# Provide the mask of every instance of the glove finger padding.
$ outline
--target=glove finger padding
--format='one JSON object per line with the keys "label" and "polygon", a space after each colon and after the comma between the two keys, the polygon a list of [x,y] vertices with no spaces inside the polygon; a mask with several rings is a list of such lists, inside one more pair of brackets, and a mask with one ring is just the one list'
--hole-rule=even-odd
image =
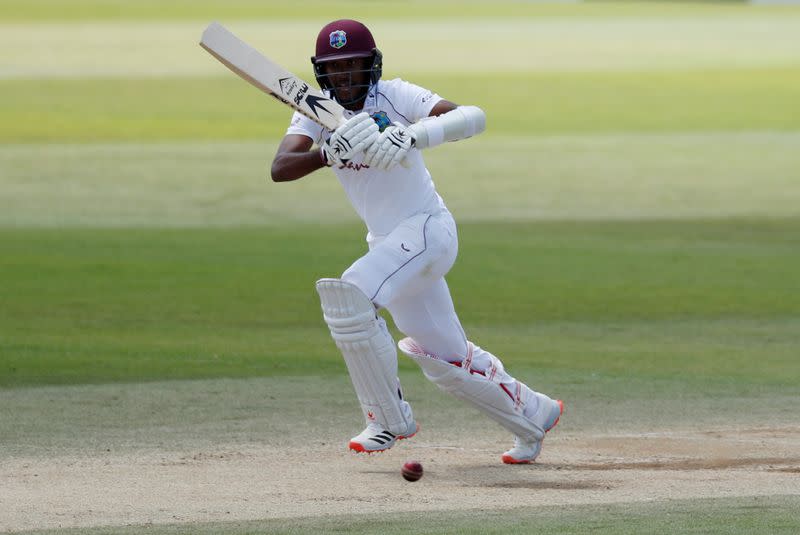
{"label": "glove finger padding", "polygon": [[349,137],[350,132],[355,132],[364,127],[370,123],[374,124],[374,120],[366,112],[362,112],[347,120],[347,121],[334,130],[332,137],[336,136]]}
{"label": "glove finger padding", "polygon": [[389,170],[404,159],[411,147],[413,147],[414,139],[402,125],[394,125],[386,128],[372,145],[368,149],[364,161],[368,166],[383,170]]}
{"label": "glove finger padding", "polygon": [[405,158],[406,155],[413,145],[413,138],[409,136],[405,128],[399,126],[389,131],[386,137],[386,142],[384,143],[385,153],[380,162],[379,167],[385,170],[389,170]]}
{"label": "glove finger padding", "polygon": [[392,157],[391,161],[386,164],[386,169],[388,170],[392,168],[399,163],[403,162],[408,154],[408,153],[413,146],[413,140],[407,136],[406,137],[402,144],[395,152]]}
{"label": "glove finger padding", "polygon": [[349,142],[352,147],[349,152],[348,157],[351,157],[355,154],[364,150],[372,145],[379,138],[379,127],[371,118],[369,123],[364,123],[363,126],[349,134],[351,136]]}
{"label": "glove finger padding", "polygon": [[379,168],[379,164],[383,157],[385,152],[384,145],[386,142],[385,132],[380,134],[371,146],[367,150],[363,162],[370,167]]}
{"label": "glove finger padding", "polygon": [[354,155],[368,147],[379,136],[379,129],[376,123],[366,112],[362,112],[347,121],[333,132],[331,136],[323,145],[323,153],[328,161],[345,163],[351,159]]}
{"label": "glove finger padding", "polygon": [[373,166],[375,162],[374,161],[379,153],[380,147],[382,143],[383,135],[384,134],[380,133],[367,148],[362,163],[369,167]]}
{"label": "glove finger padding", "polygon": [[378,160],[376,163],[376,168],[383,170],[388,170],[393,159],[399,150],[399,146],[394,143],[393,140],[387,137],[383,142],[378,156]]}

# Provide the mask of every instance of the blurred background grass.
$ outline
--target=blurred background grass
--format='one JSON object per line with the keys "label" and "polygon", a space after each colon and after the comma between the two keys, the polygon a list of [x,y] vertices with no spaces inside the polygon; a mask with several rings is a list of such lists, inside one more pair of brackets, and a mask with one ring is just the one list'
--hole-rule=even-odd
{"label": "blurred background grass", "polygon": [[[508,365],[537,376],[544,369],[569,376],[598,373],[655,378],[797,387],[797,334],[800,330],[797,272],[800,262],[796,240],[800,221],[764,222],[701,221],[591,224],[553,223],[499,223],[467,226],[462,233],[461,249],[482,254],[465,254],[449,276],[459,311],[479,341],[503,354]],[[0,383],[4,385],[278,375],[322,375],[343,373],[343,364],[332,355],[327,332],[318,325],[316,296],[308,290],[310,280],[345,268],[361,249],[359,227],[337,225],[324,229],[306,226],[274,229],[0,230],[5,253],[0,266],[4,279],[15,283],[4,290],[3,325],[6,333]]]}
{"label": "blurred background grass", "polygon": [[308,60],[317,29],[328,18],[357,15],[372,27],[384,52],[386,77],[401,75],[458,102],[481,105],[490,117],[486,135],[426,154],[437,185],[461,224],[462,254],[449,280],[464,323],[514,365],[588,372],[724,377],[783,384],[800,375],[795,355],[800,307],[797,235],[800,206],[799,111],[795,101],[800,80],[800,8],[725,3],[427,3],[423,18],[418,5],[377,2],[313,3],[302,14],[281,2],[9,2],[0,5],[0,225],[2,296],[0,311],[0,383],[5,385],[342,372],[320,323],[311,284],[318,277],[338,274],[364,250],[360,228],[333,177],[321,172],[295,184],[269,184],[266,170],[291,113],[231,75],[195,44],[208,19],[217,19],[303,76],[311,77]]}
{"label": "blurred background grass", "polygon": [[[501,14],[512,14],[516,16],[575,16],[576,8],[568,2],[523,2],[507,1],[493,2],[490,6],[481,0],[411,0],[401,5],[387,0],[343,0],[333,5],[325,0],[310,0],[303,3],[305,11],[299,12],[296,7],[279,1],[239,0],[224,1],[216,0],[175,0],[167,4],[153,0],[142,0],[132,3],[121,0],[81,0],[68,4],[55,0],[5,0],[0,8],[0,18],[11,20],[102,20],[123,19],[127,20],[146,19],[158,20],[181,19],[203,19],[219,17],[255,19],[343,18],[358,14],[362,17],[383,17],[392,19],[445,18],[461,17],[466,18],[497,16]],[[686,16],[686,7],[677,2],[646,2],[627,1],[613,2],[590,0],[578,8],[579,15],[604,17],[637,16],[644,12],[662,16]],[[750,12],[740,9],[746,7],[746,0],[702,0],[694,3],[694,13],[717,15],[721,14],[747,16]]]}
{"label": "blurred background grass", "polygon": [[[229,73],[196,45],[207,22],[217,20],[307,79],[317,28],[333,18],[356,17],[371,26],[385,57],[385,77],[403,76],[459,103],[479,105],[487,111],[489,128],[485,135],[425,153],[433,178],[459,223],[461,255],[448,280],[462,320],[472,338],[501,356],[514,374],[568,400],[571,412],[561,425],[563,431],[618,432],[698,425],[794,425],[800,373],[800,6],[752,6],[742,2],[321,2],[240,1],[7,0],[0,3],[0,402],[0,445],[7,456],[152,448],[209,448],[224,441],[273,441],[292,436],[288,424],[356,426],[346,372],[321,320],[313,281],[338,274],[365,250],[363,232],[332,174],[321,171],[294,184],[269,184],[266,171],[291,113]],[[797,530],[794,498],[753,505],[744,500],[612,509],[560,508],[558,515],[522,510],[509,516],[514,527],[582,532],[663,529],[713,531]],[[403,359],[400,371],[409,396],[435,429],[475,425],[468,411],[437,411],[444,399]],[[446,513],[431,525],[417,522],[412,531],[486,525],[468,516]],[[191,531],[232,532],[271,528],[264,524],[191,526]],[[358,530],[360,519],[348,515],[334,526]],[[384,528],[409,530],[407,519],[389,519]],[[319,518],[300,524],[299,531],[318,532]]]}
{"label": "blurred background grass", "polygon": [[[640,72],[465,74],[444,76],[428,74],[414,77],[414,81],[464,103],[478,102],[489,115],[490,128],[486,136],[507,135],[524,136],[581,133],[636,132],[702,132],[766,130],[793,131],[800,122],[796,89],[800,84],[800,68],[749,69],[735,70]],[[0,125],[0,141],[7,143],[85,143],[105,141],[235,140],[278,138],[286,131],[287,109],[272,104],[259,93],[230,76],[225,78],[212,77],[36,79],[0,80],[0,111],[6,120]],[[502,98],[492,95],[501,87]]]}

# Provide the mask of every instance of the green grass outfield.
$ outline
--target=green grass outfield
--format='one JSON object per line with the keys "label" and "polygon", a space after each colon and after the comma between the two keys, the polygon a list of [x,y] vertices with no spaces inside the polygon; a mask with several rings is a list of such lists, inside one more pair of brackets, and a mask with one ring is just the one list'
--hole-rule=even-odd
{"label": "green grass outfield", "polygon": [[[633,132],[646,133],[740,131],[794,131],[800,121],[795,89],[800,85],[800,67],[727,71],[561,73],[512,73],[508,74],[441,76],[425,74],[414,80],[458,102],[478,102],[489,114],[490,136],[505,135],[520,136],[585,133]],[[106,141],[232,140],[278,138],[286,131],[287,109],[264,100],[262,94],[232,76],[225,78],[198,78],[192,77],[128,79],[122,78],[33,80],[26,79],[0,80],[0,111],[8,120],[0,124],[0,141],[7,143],[80,143]],[[503,88],[503,99],[496,99],[492,94],[495,85]]]}
{"label": "green grass outfield", "polygon": [[[233,18],[276,18],[287,19],[310,18],[308,13],[324,19],[355,16],[382,16],[390,18],[415,19],[430,17],[451,18],[455,16],[467,18],[495,16],[503,12],[525,16],[572,16],[619,17],[638,16],[644,13],[660,16],[686,16],[687,7],[667,2],[608,2],[591,0],[576,10],[575,6],[543,2],[520,2],[508,1],[494,2],[490,5],[477,0],[458,1],[452,0],[412,1],[402,5],[386,0],[370,1],[346,0],[335,4],[320,0],[311,0],[303,4],[304,9],[300,10],[295,6],[272,0],[236,0],[224,2],[217,0],[204,0],[200,1],[176,0],[166,5],[155,0],[142,0],[134,4],[119,0],[81,0],[67,5],[57,0],[6,0],[0,7],[0,18],[10,20],[77,20],[138,19],[153,20],[176,19],[203,19],[223,16]],[[708,16],[747,16],[748,12],[743,10],[745,0],[711,0],[693,8],[692,12]]]}
{"label": "green grass outfield", "polygon": [[[796,388],[800,370],[797,347],[800,330],[800,219],[761,221],[698,221],[630,223],[482,223],[461,227],[462,258],[448,277],[461,316],[477,340],[499,352],[512,368],[554,369],[575,377],[596,374],[741,383]],[[332,357],[327,332],[320,328],[313,280],[340,273],[362,251],[358,226],[301,226],[292,228],[133,230],[0,230],[5,253],[0,263],[0,278],[11,283],[3,291],[0,384],[6,386],[113,381],[342,373],[341,361]]]}
{"label": "green grass outfield", "polygon": [[[390,534],[407,534],[412,528],[414,533],[437,535],[441,534],[498,535],[513,533],[534,532],[568,534],[594,533],[631,535],[645,533],[714,533],[724,524],[726,533],[734,535],[755,533],[790,534],[795,532],[797,524],[796,515],[791,511],[800,505],[798,497],[789,496],[770,500],[755,498],[744,500],[696,500],[640,505],[579,506],[567,509],[557,508],[513,509],[503,513],[488,511],[466,513],[455,519],[448,513],[425,513],[426,522],[409,521],[409,515],[390,515],[386,518],[330,517],[322,521],[318,519],[296,519],[288,526],[285,521],[195,524],[189,527],[177,525],[167,526],[147,526],[146,533],[156,535],[210,534],[223,533],[234,535],[324,533],[368,534],[378,532]],[[68,535],[83,533],[94,535],[128,535],[141,532],[142,527],[109,529],[41,531],[28,532],[28,535],[61,533]]]}
{"label": "green grass outfield", "polygon": [[[425,155],[437,186],[460,223],[460,257],[448,279],[460,315],[471,337],[501,356],[513,372],[564,394],[579,411],[564,422],[568,429],[606,430],[625,423],[602,409],[614,402],[642,419],[643,429],[679,423],[687,400],[698,406],[698,417],[715,422],[765,419],[798,425],[792,403],[800,394],[800,62],[800,8],[723,2],[536,3],[532,2],[309,2],[302,13],[284,2],[16,1],[0,2],[0,401],[11,416],[0,421],[0,456],[92,450],[106,439],[123,450],[149,447],[151,426],[173,429],[174,445],[227,439],[224,407],[236,406],[242,422],[266,418],[270,402],[243,401],[253,392],[266,397],[286,377],[331,396],[329,404],[355,411],[345,372],[320,317],[313,281],[340,273],[364,250],[363,233],[333,176],[323,171],[294,184],[271,184],[266,172],[290,113],[214,63],[195,43],[208,20],[220,20],[306,78],[313,40],[324,21],[342,16],[360,17],[376,30],[388,77],[403,76],[460,103],[481,105],[489,114],[487,134]],[[385,533],[505,533],[514,529],[561,533],[793,533],[800,530],[797,494],[782,497],[724,499],[512,510],[505,514],[450,512],[387,516],[379,526]],[[148,526],[150,533],[373,532],[374,520],[355,515],[294,520],[291,532],[275,521]],[[413,388],[425,385],[416,367],[401,359],[401,375]],[[61,529],[59,533],[134,533],[138,528]],[[269,440],[271,428],[264,423],[257,439]]]}

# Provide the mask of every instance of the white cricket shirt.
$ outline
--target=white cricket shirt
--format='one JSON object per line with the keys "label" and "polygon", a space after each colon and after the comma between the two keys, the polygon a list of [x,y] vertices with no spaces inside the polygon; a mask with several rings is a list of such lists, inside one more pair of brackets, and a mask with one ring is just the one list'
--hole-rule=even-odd
{"label": "white cricket shirt", "polygon": [[[397,165],[388,171],[372,169],[362,163],[363,153],[356,156],[345,165],[336,165],[332,167],[354,209],[365,223],[371,236],[376,237],[387,235],[403,220],[420,213],[437,213],[446,207],[436,191],[431,177],[425,165],[420,150],[412,149],[407,155],[408,167]],[[428,90],[400,79],[381,81],[371,88],[362,110],[374,116],[384,114],[391,123],[398,122],[406,127],[428,116],[435,105],[443,98]],[[296,111],[286,133],[305,135],[319,145],[332,133]],[[349,118],[358,113],[345,110],[345,116]]]}

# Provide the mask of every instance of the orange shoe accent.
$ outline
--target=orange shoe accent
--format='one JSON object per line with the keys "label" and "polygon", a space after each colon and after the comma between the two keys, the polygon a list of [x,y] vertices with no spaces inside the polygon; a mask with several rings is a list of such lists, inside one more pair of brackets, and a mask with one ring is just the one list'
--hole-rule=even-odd
{"label": "orange shoe accent", "polygon": [[[348,445],[349,449],[357,453],[365,453],[369,454],[382,452],[387,450],[391,448],[391,446],[384,448],[380,449],[366,450],[362,444],[354,441],[350,441]],[[401,440],[414,437],[418,433],[420,428],[419,424],[416,424],[416,428],[414,432],[408,435],[400,435],[396,437],[396,440]]]}
{"label": "orange shoe accent", "polygon": [[563,415],[564,409],[564,404],[562,400],[556,400],[559,406],[560,410],[559,416],[555,421],[549,428],[545,430],[545,433],[552,429],[553,428],[558,424],[560,420],[560,416]]}
{"label": "orange shoe accent", "polygon": [[363,446],[359,443],[351,441],[350,443],[349,441],[349,449],[355,452],[359,453],[363,453],[366,451]]}
{"label": "orange shoe accent", "polygon": [[503,455],[501,456],[502,462],[506,464],[530,464],[534,461],[528,460],[518,460],[509,455]]}
{"label": "orange shoe accent", "polygon": [[414,437],[419,431],[420,430],[420,426],[417,422],[416,427],[416,428],[414,432],[408,435],[401,435],[396,438],[399,440],[401,440]]}
{"label": "orange shoe accent", "polygon": [[[519,460],[507,454],[503,454],[501,457],[502,462],[506,464],[532,464],[535,460]],[[549,428],[545,429],[545,433],[554,428],[560,421],[560,417],[564,411],[564,404],[562,400],[555,400],[559,406],[560,411],[559,415],[553,423]]]}
{"label": "orange shoe accent", "polygon": [[373,453],[379,453],[391,449],[388,447],[380,449],[369,450],[365,449],[363,445],[357,442],[351,441],[349,444],[349,449],[357,453],[365,453],[369,455]]}

